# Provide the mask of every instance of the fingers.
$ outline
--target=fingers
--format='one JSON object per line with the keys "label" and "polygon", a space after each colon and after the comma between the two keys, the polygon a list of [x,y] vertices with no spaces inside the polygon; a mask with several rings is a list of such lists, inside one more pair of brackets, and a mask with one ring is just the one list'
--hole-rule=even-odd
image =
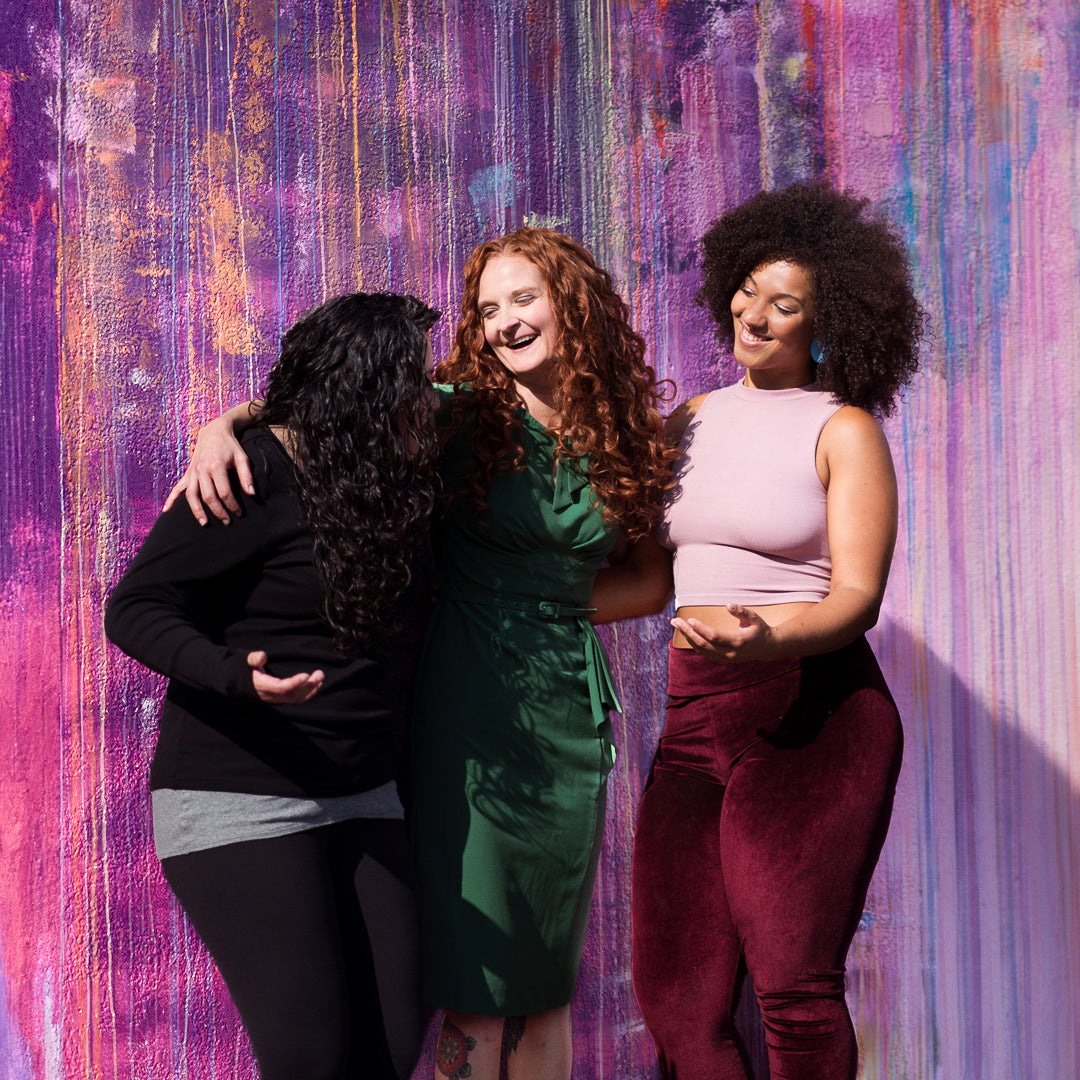
{"label": "fingers", "polygon": [[[211,512],[223,526],[232,521],[232,514],[240,514],[240,505],[233,495],[228,472],[211,469],[204,472],[197,469],[188,484],[188,505],[201,501],[207,510]],[[222,484],[228,494],[222,492]]]}
{"label": "fingers", "polygon": [[235,470],[242,489],[253,496],[255,490],[250,463],[226,420],[219,418],[200,430],[191,462],[183,477],[170,494],[168,506],[182,491],[194,517],[204,526],[208,521],[208,512],[226,525],[242,512],[230,481],[230,469]]}
{"label": "fingers", "polygon": [[[255,495],[255,488],[249,460],[245,454],[242,453],[237,455],[233,462],[241,488],[249,495]],[[231,488],[229,488],[229,494],[231,498]]]}
{"label": "fingers", "polygon": [[695,619],[686,619],[677,617],[671,620],[671,624],[675,629],[679,630],[691,645],[696,649],[700,647],[712,647],[729,644],[725,639],[722,632]]}
{"label": "fingers", "polygon": [[322,687],[324,680],[324,673],[321,669],[310,673],[302,672],[283,679],[269,675],[262,669],[266,662],[266,652],[253,652],[248,655],[248,663],[252,668],[252,678],[254,689],[261,700],[273,704],[299,704],[311,699]]}
{"label": "fingers", "polygon": [[729,603],[726,610],[739,620],[740,626],[745,627],[759,623],[763,623],[762,619],[754,610],[737,603]]}
{"label": "fingers", "polygon": [[181,493],[185,491],[185,482],[182,478],[173,487],[169,493],[162,507],[162,513],[167,512]]}
{"label": "fingers", "polygon": [[741,656],[742,634],[734,635],[696,620],[677,617],[671,620],[671,626],[680,631],[693,650],[715,662],[735,662],[746,657]]}
{"label": "fingers", "polygon": [[204,526],[209,522],[200,496],[198,486],[190,481],[181,480],[184,495],[190,510],[200,525]]}

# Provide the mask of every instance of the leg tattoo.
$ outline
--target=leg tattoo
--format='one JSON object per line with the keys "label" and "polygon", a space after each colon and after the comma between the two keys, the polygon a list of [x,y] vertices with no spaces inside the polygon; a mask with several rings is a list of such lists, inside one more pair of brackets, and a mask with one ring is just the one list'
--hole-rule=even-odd
{"label": "leg tattoo", "polygon": [[526,1016],[509,1016],[504,1019],[503,1033],[500,1054],[500,1067],[499,1080],[508,1080],[509,1055],[516,1051],[526,1028]]}
{"label": "leg tattoo", "polygon": [[436,1050],[436,1065],[440,1072],[450,1080],[462,1080],[471,1076],[472,1068],[468,1061],[468,1053],[476,1047],[476,1039],[466,1035],[460,1028],[444,1018]]}

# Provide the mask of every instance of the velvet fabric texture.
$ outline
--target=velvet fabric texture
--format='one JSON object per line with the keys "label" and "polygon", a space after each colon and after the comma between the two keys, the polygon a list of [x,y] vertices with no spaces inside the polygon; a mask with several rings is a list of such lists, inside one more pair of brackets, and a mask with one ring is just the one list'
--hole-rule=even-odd
{"label": "velvet fabric texture", "polygon": [[772,1080],[854,1080],[858,1049],[844,997],[844,961],[862,912],[868,885],[887,830],[903,748],[899,716],[869,645],[861,639],[830,654],[791,660],[719,665],[689,650],[669,650],[669,712],[642,801],[635,838],[632,889],[634,987],[666,1080],[745,1080],[750,1074],[733,1019],[744,977],[748,970],[759,998]]}

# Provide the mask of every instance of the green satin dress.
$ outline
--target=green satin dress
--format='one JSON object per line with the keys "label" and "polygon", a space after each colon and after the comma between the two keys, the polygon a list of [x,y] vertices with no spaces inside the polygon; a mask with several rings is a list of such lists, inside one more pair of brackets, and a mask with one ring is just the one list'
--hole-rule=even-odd
{"label": "green satin dress", "polygon": [[495,475],[489,494],[489,508],[478,517],[464,488],[470,457],[471,431],[462,432],[445,447],[440,461],[445,491],[454,494],[436,526],[437,599],[420,661],[413,728],[414,825],[425,971],[425,998],[432,1007],[496,1016],[531,1014],[569,1003],[576,982],[604,822],[606,777],[615,758],[607,712],[618,705],[604,651],[586,616],[594,575],[614,543],[616,530],[605,526],[586,479],[576,464],[554,461],[554,442],[542,425],[524,413],[522,425],[526,470]]}

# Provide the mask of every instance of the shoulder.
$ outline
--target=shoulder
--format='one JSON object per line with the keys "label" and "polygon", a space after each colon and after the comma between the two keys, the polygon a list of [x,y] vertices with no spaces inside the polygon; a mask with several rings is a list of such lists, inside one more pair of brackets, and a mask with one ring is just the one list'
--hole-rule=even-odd
{"label": "shoulder", "polygon": [[665,438],[670,444],[676,444],[681,440],[687,428],[709,396],[709,392],[696,396],[679,405],[671,415],[666,419],[664,428]]}
{"label": "shoulder", "polygon": [[472,388],[465,386],[456,387],[452,384],[448,384],[436,382],[432,384],[438,398],[438,405],[435,415],[437,427],[443,431],[444,437],[448,434],[458,435],[462,426],[465,422],[463,403],[469,401],[473,396]]}
{"label": "shoulder", "polygon": [[[454,384],[436,383],[431,384],[439,399],[440,405],[445,405],[452,401],[458,395],[459,391],[455,389]],[[465,393],[470,392],[464,387],[460,392]]]}
{"label": "shoulder", "polygon": [[882,469],[891,475],[892,469],[891,452],[881,424],[870,414],[857,406],[844,405],[829,418],[823,427],[819,441],[819,460],[828,475],[834,474],[838,469],[848,471],[856,475],[871,473]]}
{"label": "shoulder", "polygon": [[821,433],[821,442],[826,448],[830,446],[842,447],[849,444],[864,445],[868,443],[885,443],[885,436],[880,423],[868,412],[856,406],[850,405],[841,405],[826,421]]}
{"label": "shoulder", "polygon": [[[291,490],[296,476],[295,466],[280,442],[265,426],[257,425],[245,430],[240,437],[240,443],[249,460],[256,491],[261,497],[273,492]],[[230,478],[235,492],[240,493],[245,500],[251,498],[240,492],[239,485],[235,472],[230,471]]]}

